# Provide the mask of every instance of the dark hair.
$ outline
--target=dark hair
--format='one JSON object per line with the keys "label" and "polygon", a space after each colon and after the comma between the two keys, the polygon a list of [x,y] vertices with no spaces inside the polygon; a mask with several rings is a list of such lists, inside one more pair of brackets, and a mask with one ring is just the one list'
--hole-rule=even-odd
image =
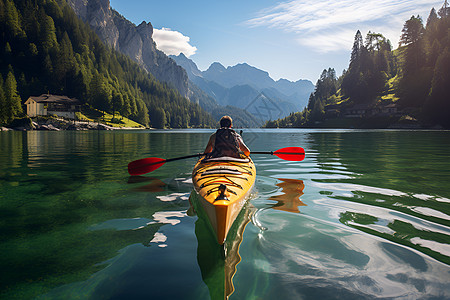
{"label": "dark hair", "polygon": [[223,116],[220,120],[220,125],[221,127],[225,127],[228,128],[232,126],[232,121],[231,117],[227,116]]}

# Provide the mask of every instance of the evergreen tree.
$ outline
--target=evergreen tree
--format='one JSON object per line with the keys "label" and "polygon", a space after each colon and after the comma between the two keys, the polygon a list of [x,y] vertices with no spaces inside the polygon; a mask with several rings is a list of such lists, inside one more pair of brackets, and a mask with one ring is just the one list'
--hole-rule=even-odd
{"label": "evergreen tree", "polygon": [[405,74],[408,75],[408,73],[414,74],[416,72],[423,66],[424,60],[424,46],[422,37],[423,37],[424,30],[421,18],[419,16],[415,17],[413,16],[407,21],[406,21],[402,30],[402,34],[399,43],[400,46],[407,46],[406,51],[406,62],[404,68]]}
{"label": "evergreen tree", "polygon": [[438,21],[438,17],[435,9],[434,6],[430,12],[429,16],[427,20],[426,27],[427,29]]}
{"label": "evergreen tree", "polygon": [[96,73],[93,78],[90,85],[90,89],[91,93],[90,98],[90,103],[95,107],[104,112],[108,111],[110,108],[112,92],[108,83],[106,79],[102,74]]}
{"label": "evergreen tree", "polygon": [[9,71],[4,84],[5,102],[5,112],[4,116],[6,116],[6,122],[8,123],[12,121],[15,117],[20,115],[23,112],[21,104],[21,99],[18,93],[17,88],[17,82],[12,71]]}
{"label": "evergreen tree", "polygon": [[145,126],[148,126],[149,124],[149,117],[148,110],[144,102],[142,101],[137,101],[137,112],[136,121],[141,124]]}
{"label": "evergreen tree", "polygon": [[450,17],[450,8],[448,4],[448,1],[446,0],[445,1],[443,5],[439,11],[438,13],[441,18],[443,19],[448,17],[449,15]]}
{"label": "evergreen tree", "polygon": [[352,49],[350,61],[350,68],[352,68],[356,71],[359,70],[359,65],[362,52],[363,47],[364,49],[363,39],[360,31],[358,30],[356,34],[355,35],[354,43]]}
{"label": "evergreen tree", "polygon": [[400,46],[404,45],[408,45],[416,43],[420,40],[423,34],[423,27],[422,20],[419,15],[418,17],[413,16],[408,20],[406,21],[402,30],[402,34],[399,43]]}
{"label": "evergreen tree", "polygon": [[41,18],[39,22],[40,24],[40,45],[42,45],[44,52],[48,53],[51,50],[58,45],[57,41],[55,24],[53,20],[50,16],[46,15],[44,11],[42,10],[41,9],[40,18]]}
{"label": "evergreen tree", "polygon": [[400,81],[398,94],[400,97],[400,102],[403,106],[412,107],[421,107],[427,96],[431,83],[432,72],[431,69],[426,69],[426,56],[424,38],[423,40],[424,30],[420,16],[413,16],[405,22],[399,44],[404,46],[404,52],[405,54],[402,68],[403,70],[403,75]]}
{"label": "evergreen tree", "polygon": [[165,128],[167,120],[166,119],[166,115],[164,110],[160,108],[156,108],[155,110],[151,112],[151,116],[152,126],[156,128]]}
{"label": "evergreen tree", "polygon": [[114,90],[112,94],[111,105],[113,113],[113,118],[115,117],[115,113],[121,110],[124,104],[124,100],[122,94],[120,93],[116,90]]}
{"label": "evergreen tree", "polygon": [[5,124],[6,124],[7,120],[7,115],[6,100],[4,92],[4,86],[3,77],[0,73],[0,125]]}
{"label": "evergreen tree", "polygon": [[23,34],[23,32],[21,28],[19,14],[13,1],[11,0],[6,0],[5,5],[5,14],[6,32],[14,37]]}
{"label": "evergreen tree", "polygon": [[449,48],[445,48],[442,52],[437,61],[433,77],[430,93],[424,106],[424,117],[430,122],[435,122],[447,128],[450,128],[450,78],[450,53]]}

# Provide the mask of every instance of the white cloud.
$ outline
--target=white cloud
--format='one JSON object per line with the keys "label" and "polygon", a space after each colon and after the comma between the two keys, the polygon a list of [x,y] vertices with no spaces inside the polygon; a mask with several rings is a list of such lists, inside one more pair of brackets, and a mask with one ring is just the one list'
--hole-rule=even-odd
{"label": "white cloud", "polygon": [[259,12],[258,16],[247,21],[247,25],[255,27],[265,27],[287,31],[298,35],[297,41],[301,44],[312,48],[318,52],[328,52],[351,48],[356,31],[360,30],[363,35],[369,31],[381,33],[392,41],[393,47],[397,44],[404,22],[414,15],[420,14],[425,23],[432,6],[437,9],[442,6],[443,1],[429,0],[368,0],[364,1],[358,0],[327,0],[323,1],[311,0],[290,0]]}
{"label": "white cloud", "polygon": [[185,56],[189,57],[196,53],[197,49],[195,46],[190,45],[190,38],[177,31],[173,31],[169,28],[156,29],[155,27],[152,37],[156,44],[158,49],[162,51],[167,55],[178,55],[182,52]]}

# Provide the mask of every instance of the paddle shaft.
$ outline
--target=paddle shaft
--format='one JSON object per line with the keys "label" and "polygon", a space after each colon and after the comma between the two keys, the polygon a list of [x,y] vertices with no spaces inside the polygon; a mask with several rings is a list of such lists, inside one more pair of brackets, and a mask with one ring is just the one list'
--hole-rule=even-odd
{"label": "paddle shaft", "polygon": [[[159,164],[169,162],[174,161],[191,158],[195,157],[199,157],[207,154],[203,153],[197,153],[197,154],[180,157],[172,158],[157,162],[148,164],[149,165]],[[274,151],[252,151],[251,154],[267,154],[274,155]],[[306,153],[290,152],[276,152],[276,154],[295,155],[303,155]]]}
{"label": "paddle shaft", "polygon": [[[206,155],[205,153],[199,153],[191,155],[185,156],[167,159],[157,158],[156,157],[140,159],[129,163],[128,166],[128,170],[129,174],[133,176],[142,175],[153,171],[157,169],[163,165],[167,162],[175,161],[185,159],[196,157],[200,157]],[[299,161],[303,160],[305,156],[305,152],[303,148],[299,147],[287,147],[274,151],[262,151],[250,152],[253,154],[266,154],[275,155],[282,159],[292,161]]]}
{"label": "paddle shaft", "polygon": [[305,153],[293,152],[286,152],[270,151],[252,151],[251,154],[267,154],[272,155],[276,154],[293,155],[305,155]]}
{"label": "paddle shaft", "polygon": [[147,164],[150,165],[159,164],[168,162],[180,160],[185,159],[196,157],[199,157],[205,155],[204,153],[199,153],[195,154],[186,156],[173,158],[167,159],[166,159],[163,161]]}

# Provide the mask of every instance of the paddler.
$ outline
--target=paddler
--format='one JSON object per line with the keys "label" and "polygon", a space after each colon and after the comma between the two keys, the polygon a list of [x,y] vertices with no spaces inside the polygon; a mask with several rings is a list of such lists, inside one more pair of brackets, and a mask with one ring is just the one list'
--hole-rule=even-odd
{"label": "paddler", "polygon": [[220,127],[215,133],[211,135],[208,143],[204,152],[208,158],[219,157],[223,157],[223,156],[239,158],[241,157],[241,153],[248,157],[250,155],[250,151],[243,141],[241,136],[231,128],[232,126],[232,118],[228,116],[223,116],[220,120]]}

